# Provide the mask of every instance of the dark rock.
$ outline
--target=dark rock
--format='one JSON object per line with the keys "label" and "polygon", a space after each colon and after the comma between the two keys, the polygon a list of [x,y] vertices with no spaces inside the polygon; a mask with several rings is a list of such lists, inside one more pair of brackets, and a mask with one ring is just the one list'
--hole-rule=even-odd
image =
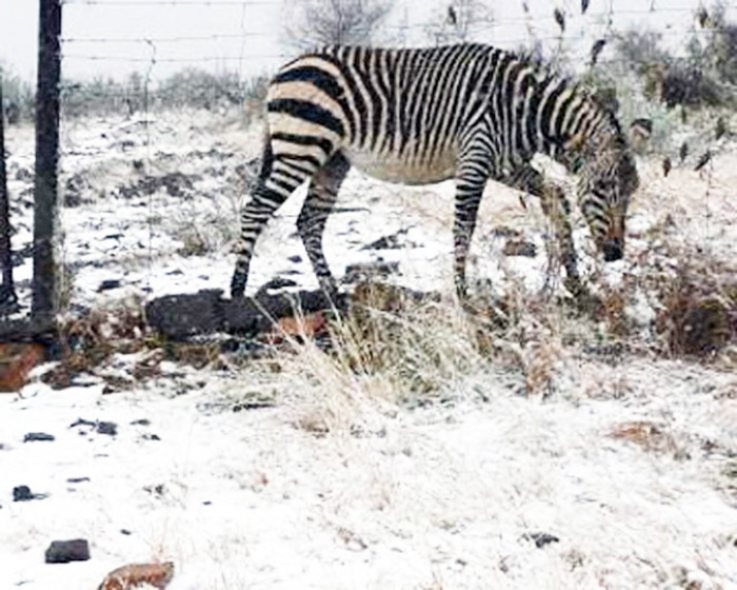
{"label": "dark rock", "polygon": [[510,228],[506,226],[497,226],[492,230],[492,234],[494,237],[507,238],[516,238],[521,236],[521,233],[517,230]]}
{"label": "dark rock", "polygon": [[24,485],[13,487],[13,502],[27,501],[35,499],[36,497],[31,491],[29,487]]}
{"label": "dark rock", "polygon": [[67,481],[69,483],[78,483],[89,482],[91,478],[87,477],[78,477],[74,478],[68,478]]}
{"label": "dark rock", "polygon": [[173,295],[161,297],[153,300],[146,305],[145,313],[148,323],[158,331],[175,340],[182,339],[199,334],[215,333],[221,330],[223,316],[221,294],[221,290],[212,289],[199,291],[195,294]]}
{"label": "dark rock", "polygon": [[379,239],[361,248],[361,250],[375,250],[398,249],[405,247],[399,242],[399,234],[394,234],[379,238]]}
{"label": "dark rock", "polygon": [[121,287],[121,281],[117,279],[108,279],[102,281],[98,287],[97,292],[99,293],[104,291],[116,289]]}
{"label": "dark rock", "polygon": [[117,434],[117,424],[112,422],[100,421],[91,421],[80,418],[72,424],[71,424],[69,428],[85,427],[89,430],[81,431],[80,434],[85,434],[91,431],[94,431],[100,434],[104,434],[113,436]]}
{"label": "dark rock", "polygon": [[520,239],[510,239],[505,244],[503,250],[503,254],[507,256],[518,256],[534,258],[537,253],[536,247],[534,243]]}
{"label": "dark rock", "polygon": [[303,259],[302,258],[302,257],[298,255],[294,255],[290,257],[289,256],[288,260],[293,263],[296,264],[301,263]]}
{"label": "dark rock", "polygon": [[559,542],[559,538],[555,536],[547,533],[537,532],[535,533],[526,533],[521,537],[525,540],[529,540],[534,542],[537,548],[542,548],[546,545],[551,543],[555,543]]}
{"label": "dark rock", "polygon": [[69,426],[69,428],[73,428],[82,426],[89,427],[93,429],[97,426],[97,422],[85,420],[80,418],[81,419],[79,419]]}
{"label": "dark rock", "polygon": [[272,401],[265,400],[263,401],[257,401],[237,404],[233,406],[232,411],[236,413],[243,411],[248,411],[261,409],[273,407],[276,404]]}
{"label": "dark rock", "polygon": [[24,442],[50,441],[54,441],[56,439],[53,435],[45,433],[36,432],[34,433],[27,433],[24,437]]}
{"label": "dark rock", "polygon": [[162,496],[166,493],[166,489],[164,484],[158,484],[156,485],[148,486],[144,486],[144,491],[157,496]]}
{"label": "dark rock", "polygon": [[[330,310],[335,307],[322,291],[310,291],[288,292],[273,294],[262,292],[253,298],[240,298],[236,300],[223,300],[221,290],[204,290],[194,294],[176,295],[166,296],[152,300],[146,307],[146,317],[150,326],[174,341],[183,341],[194,336],[219,332],[252,336],[272,329],[274,321],[289,316],[294,316],[297,310],[304,314],[324,310]],[[334,302],[340,308],[341,300]]]}
{"label": "dark rock", "polygon": [[130,425],[150,426],[152,422],[148,419],[143,418],[145,419],[140,419],[132,421]]}
{"label": "dark rock", "polygon": [[87,540],[81,539],[61,541],[53,541],[45,553],[45,563],[68,563],[74,561],[86,561],[90,559],[89,546]]}
{"label": "dark rock", "polygon": [[101,282],[99,287],[97,287],[97,293],[101,293],[104,291],[110,291],[113,289],[120,289],[120,279],[106,279]]}
{"label": "dark rock", "polygon": [[101,421],[97,423],[96,429],[99,434],[103,434],[113,436],[117,435],[117,425],[112,422]]}
{"label": "dark rock", "polygon": [[140,437],[144,440],[159,441],[161,440],[159,436],[155,434],[150,434],[146,433]]}

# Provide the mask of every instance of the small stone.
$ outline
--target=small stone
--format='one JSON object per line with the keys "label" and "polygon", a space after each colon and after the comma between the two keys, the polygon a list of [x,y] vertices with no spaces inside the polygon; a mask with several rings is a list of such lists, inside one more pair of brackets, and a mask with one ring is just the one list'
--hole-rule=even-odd
{"label": "small stone", "polygon": [[117,425],[112,422],[108,422],[102,421],[97,424],[97,433],[102,434],[113,436],[117,435]]}
{"label": "small stone", "polygon": [[69,426],[69,428],[73,428],[81,426],[90,427],[94,428],[97,424],[94,422],[79,418],[79,419]]}
{"label": "small stone", "polygon": [[102,292],[110,290],[117,289],[121,287],[121,281],[117,279],[108,279],[102,281],[98,287],[97,292]]}
{"label": "small stone", "polygon": [[555,543],[559,542],[559,538],[553,535],[546,533],[537,532],[535,533],[528,533],[524,534],[522,538],[526,540],[530,540],[534,542],[537,548],[543,548],[545,545],[556,542]]}
{"label": "small stone", "polygon": [[508,256],[535,257],[537,253],[535,244],[526,240],[518,239],[510,239],[505,244],[503,251],[503,255]]}
{"label": "small stone", "polygon": [[33,500],[36,496],[32,493],[29,487],[25,485],[21,485],[13,488],[13,502],[26,501]]}
{"label": "small stone", "polygon": [[38,432],[27,433],[24,437],[24,442],[49,441],[54,441],[55,437],[50,434]]}
{"label": "small stone", "polygon": [[81,539],[61,541],[53,541],[46,551],[45,558],[45,563],[68,563],[74,561],[86,561],[90,559],[89,546],[87,540]]}
{"label": "small stone", "polygon": [[66,482],[74,484],[78,483],[89,482],[91,478],[87,477],[77,477],[75,478],[68,478]]}

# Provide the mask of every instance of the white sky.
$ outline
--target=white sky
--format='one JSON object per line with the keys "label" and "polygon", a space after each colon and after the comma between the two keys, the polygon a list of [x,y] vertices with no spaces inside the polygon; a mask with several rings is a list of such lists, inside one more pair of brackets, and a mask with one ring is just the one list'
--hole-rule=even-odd
{"label": "white sky", "polygon": [[[236,70],[246,76],[272,71],[295,51],[284,43],[284,25],[298,13],[299,0],[211,0],[188,6],[177,0],[66,0],[63,9],[64,62],[63,75],[68,78],[102,76],[120,78],[134,71],[146,74],[151,65],[153,47],[143,39],[151,39],[155,46],[157,60],[151,71],[152,79],[167,75],[188,65],[212,69]],[[568,43],[588,47],[589,42],[606,33],[606,15],[613,9],[615,29],[634,24],[665,31],[665,40],[674,45],[680,43],[693,25],[693,12],[701,0],[590,0],[587,16],[580,17],[580,0],[528,0],[534,18],[533,25],[538,36],[553,43],[558,30],[552,15],[555,7],[561,7],[568,16],[566,38]],[[31,81],[35,76],[38,0],[0,0],[0,61]],[[450,3],[446,0],[415,1],[395,0],[395,8],[386,25],[386,37],[411,45],[427,44],[425,25]],[[494,26],[481,23],[474,28],[474,39],[506,47],[519,47],[528,37],[520,1],[488,1],[495,16]],[[107,42],[83,42],[78,39],[103,39]]]}

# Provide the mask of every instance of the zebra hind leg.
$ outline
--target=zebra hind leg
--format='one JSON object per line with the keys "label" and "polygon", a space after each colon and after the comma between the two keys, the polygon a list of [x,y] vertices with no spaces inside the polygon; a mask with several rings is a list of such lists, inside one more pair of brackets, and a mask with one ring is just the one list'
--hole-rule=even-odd
{"label": "zebra hind leg", "polygon": [[[248,278],[250,265],[256,241],[269,220],[294,190],[305,180],[310,176],[307,172],[300,170],[283,171],[276,175],[269,164],[268,169],[263,172],[251,199],[243,208],[241,214],[241,235],[236,248],[237,259],[234,273],[231,282],[230,292],[233,299],[243,297]],[[271,180],[275,180],[274,184],[279,190],[268,188]]]}
{"label": "zebra hind leg", "polygon": [[298,231],[322,290],[334,302],[337,294],[337,285],[327,263],[323,250],[323,235],[327,219],[334,206],[340,186],[345,178],[350,168],[350,163],[343,154],[337,152],[313,178],[310,184],[307,196],[297,221]]}

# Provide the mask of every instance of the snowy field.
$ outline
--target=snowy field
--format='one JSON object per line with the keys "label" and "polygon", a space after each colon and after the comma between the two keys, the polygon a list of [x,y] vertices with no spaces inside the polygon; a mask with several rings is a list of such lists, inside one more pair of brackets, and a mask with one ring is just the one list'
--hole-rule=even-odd
{"label": "snowy field", "polygon": [[[737,258],[737,207],[732,193],[737,180],[737,145],[725,139],[708,167],[699,174],[689,160],[664,178],[657,157],[640,160],[642,187],[634,199],[626,260],[606,266],[586,256],[591,247],[583,227],[576,231],[586,274],[595,278],[603,296],[622,295],[617,318],[575,319],[539,293],[551,274],[545,248],[546,225],[534,200],[495,185],[487,189],[469,271],[474,279],[490,279],[497,297],[514,291],[523,311],[518,326],[494,341],[491,354],[478,351],[473,330],[451,298],[452,183],[412,189],[380,183],[352,171],[327,230],[326,255],[337,277],[350,265],[378,261],[398,263],[397,285],[442,293],[442,302],[406,329],[431,353],[407,365],[416,373],[363,372],[309,343],[256,362],[225,356],[202,369],[164,359],[146,377],[133,371],[143,356],[159,354],[155,346],[131,353],[116,352],[60,390],[35,377],[19,394],[0,394],[0,587],[34,590],[96,588],[110,570],[130,563],[175,562],[170,590],[281,589],[650,589],[737,590],[737,353],[733,344],[698,359],[668,354],[660,324],[667,311],[658,283],[674,279],[682,265],[706,265],[714,281],[728,280]],[[129,309],[160,295],[228,287],[239,204],[253,176],[261,132],[232,118],[199,112],[176,112],[133,118],[65,121],[62,151],[63,308],[70,318],[91,310]],[[248,294],[277,275],[303,288],[317,286],[294,228],[303,192],[286,205],[258,243]],[[20,300],[27,305],[30,274],[32,130],[12,127],[6,132]],[[91,560],[63,565],[44,563],[44,552],[53,540],[88,539]],[[535,245],[535,257],[503,255],[509,236]],[[34,498],[13,502],[13,489],[28,485]],[[109,375],[127,377],[131,386],[109,389]],[[55,440],[23,442],[28,433],[49,433]],[[553,293],[564,295],[556,278]]]}

